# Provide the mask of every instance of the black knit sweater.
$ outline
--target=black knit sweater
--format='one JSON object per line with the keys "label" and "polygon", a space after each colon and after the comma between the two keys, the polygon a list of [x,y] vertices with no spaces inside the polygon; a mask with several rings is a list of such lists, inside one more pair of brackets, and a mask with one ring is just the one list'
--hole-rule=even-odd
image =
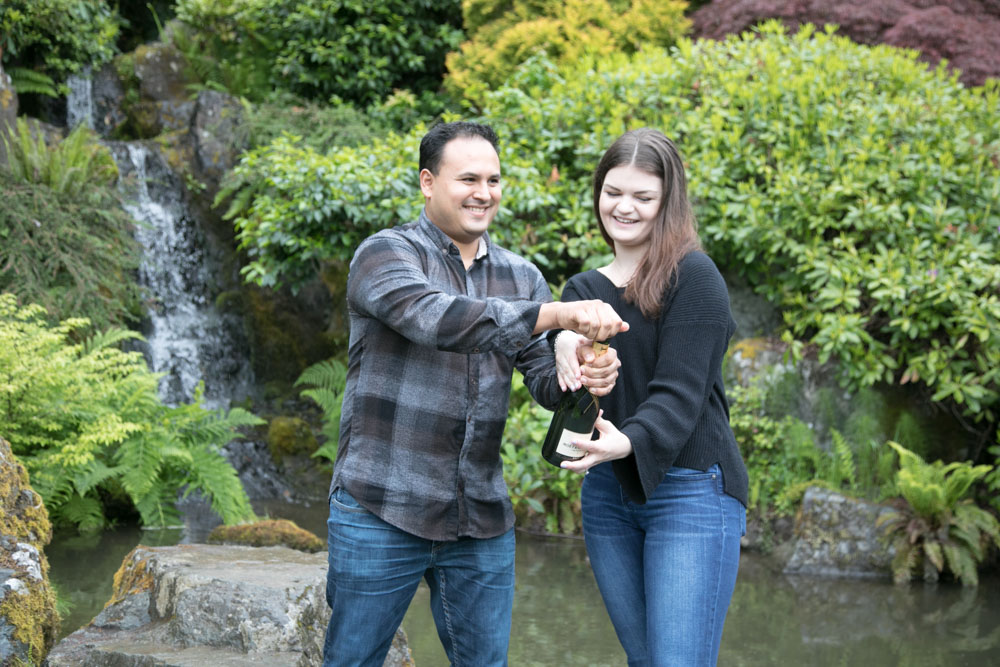
{"label": "black knit sweater", "polygon": [[702,252],[692,252],[681,261],[674,287],[668,290],[660,316],[654,320],[645,319],[638,307],[625,301],[623,291],[597,270],[572,276],[563,291],[562,301],[598,299],[609,303],[631,328],[610,340],[622,364],[616,384],[610,395],[599,399],[605,417],[629,437],[634,452],[626,458],[612,462],[616,477],[632,501],[643,504],[673,465],[703,470],[718,462],[723,472],[726,493],[748,504],[748,476],[729,422],[729,412],[722,379],[722,362],[735,327],[724,280],[711,259]]}

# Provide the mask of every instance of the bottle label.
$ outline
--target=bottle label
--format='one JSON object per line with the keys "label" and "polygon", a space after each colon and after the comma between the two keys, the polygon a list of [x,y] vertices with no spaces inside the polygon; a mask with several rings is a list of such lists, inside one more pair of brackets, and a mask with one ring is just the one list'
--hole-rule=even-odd
{"label": "bottle label", "polygon": [[560,437],[556,450],[557,453],[568,458],[579,458],[587,454],[584,450],[570,443],[570,441],[577,440],[587,440],[591,438],[592,433],[581,433],[572,431],[568,429],[564,429]]}

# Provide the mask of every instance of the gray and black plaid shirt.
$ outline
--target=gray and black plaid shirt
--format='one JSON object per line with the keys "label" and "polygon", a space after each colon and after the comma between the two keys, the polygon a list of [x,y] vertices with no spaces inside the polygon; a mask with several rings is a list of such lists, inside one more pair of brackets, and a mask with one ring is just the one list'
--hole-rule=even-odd
{"label": "gray and black plaid shirt", "polygon": [[560,396],[551,348],[543,335],[531,337],[541,303],[551,301],[551,292],[539,271],[528,261],[484,239],[477,257],[467,272],[457,248],[422,212],[419,221],[374,234],[361,244],[352,261],[347,285],[350,326],[348,373],[341,418],[339,448],[330,491],[343,486],[360,504],[393,526],[426,539],[444,541],[466,536],[489,539],[513,527],[513,514],[502,472],[500,446],[506,420],[512,368],[520,370],[532,395],[544,405],[553,408]]}

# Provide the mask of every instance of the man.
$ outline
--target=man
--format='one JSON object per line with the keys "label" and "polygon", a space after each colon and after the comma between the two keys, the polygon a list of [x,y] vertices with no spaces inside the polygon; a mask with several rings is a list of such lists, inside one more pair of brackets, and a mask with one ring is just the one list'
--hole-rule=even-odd
{"label": "man", "polygon": [[[416,222],[376,233],[361,244],[352,261],[346,290],[351,324],[347,383],[343,403],[338,454],[330,490],[328,599],[332,612],[324,649],[324,665],[380,666],[421,578],[427,579],[437,631],[452,665],[506,665],[514,582],[514,522],[499,455],[513,367],[521,371],[531,394],[544,405],[554,406],[560,396],[551,347],[541,333],[554,328],[572,329],[589,338],[603,340],[628,327],[608,305],[599,301],[555,303],[540,272],[531,263],[492,243],[486,233],[502,198],[496,134],[487,126],[458,121],[433,127],[420,142],[419,179],[426,206]],[[584,377],[595,393],[607,393],[617,374],[617,358],[595,360]]]}

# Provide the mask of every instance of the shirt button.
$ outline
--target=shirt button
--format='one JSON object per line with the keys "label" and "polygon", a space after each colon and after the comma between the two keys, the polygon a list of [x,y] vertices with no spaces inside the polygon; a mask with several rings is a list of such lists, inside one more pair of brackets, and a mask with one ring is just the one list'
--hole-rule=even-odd
{"label": "shirt button", "polygon": [[473,353],[478,353],[480,352],[480,348],[476,347],[474,348],[473,349]]}
{"label": "shirt button", "polygon": [[467,417],[467,422],[470,423],[472,422],[472,417],[471,415]]}

